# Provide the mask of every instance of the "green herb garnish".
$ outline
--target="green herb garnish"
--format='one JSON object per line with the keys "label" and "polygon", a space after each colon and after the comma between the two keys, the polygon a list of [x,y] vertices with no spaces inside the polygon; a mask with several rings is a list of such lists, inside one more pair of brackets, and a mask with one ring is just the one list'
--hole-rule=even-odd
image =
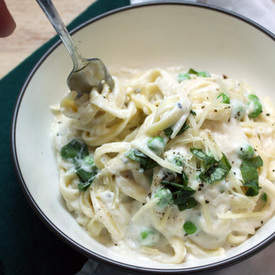
{"label": "green herb garnish", "polygon": [[188,74],[192,74],[196,75],[200,77],[210,77],[211,75],[207,72],[201,71],[203,72],[199,72],[191,68],[190,68],[188,72]]}
{"label": "green herb garnish", "polygon": [[189,198],[185,199],[184,199],[181,203],[177,205],[179,210],[181,211],[185,211],[183,210],[194,208],[196,205],[197,207],[198,202],[192,197]]}
{"label": "green herb garnish", "polygon": [[190,126],[185,122],[184,124],[178,133],[177,136],[183,134],[186,130],[190,128]]}
{"label": "green herb garnish", "polygon": [[[168,181],[164,180],[160,182],[162,183],[161,184],[170,186],[174,187],[178,189],[187,190],[185,189],[190,187],[187,187],[179,183]],[[194,191],[193,188],[192,190]]]}
{"label": "green herb garnish", "polygon": [[214,164],[216,161],[214,157],[212,156],[210,156],[203,152],[202,149],[195,148],[191,148],[190,150],[193,155],[200,160],[204,162],[203,163],[207,166]]}
{"label": "green herb garnish", "polygon": [[78,183],[78,188],[80,191],[84,191],[88,189],[88,188],[94,180],[98,172],[98,168],[95,165],[92,155],[89,155],[88,146],[82,141],[75,139],[74,139],[64,146],[62,148],[60,153],[63,159],[70,161],[74,164],[75,170],[78,177],[80,181],[80,183]]}
{"label": "green herb garnish", "polygon": [[[173,160],[173,162],[175,165],[183,167],[184,164],[183,159],[183,158],[179,156],[175,156]],[[189,180],[188,177],[184,171],[183,170],[181,175],[182,177],[182,182],[186,187],[187,185]]]}
{"label": "green herb garnish", "polygon": [[67,160],[71,159],[75,159],[77,158],[81,159],[88,155],[89,154],[87,145],[83,142],[79,140],[75,139],[69,142],[69,143],[62,147],[61,151],[61,155],[63,159]]}
{"label": "green herb garnish", "polygon": [[191,78],[190,74],[191,75],[195,75],[199,77],[210,77],[211,75],[207,72],[204,71],[200,72],[197,71],[191,68],[190,68],[188,72],[186,73],[179,73],[177,79],[179,83],[180,83],[185,80],[190,80]]}
{"label": "green herb garnish", "polygon": [[183,226],[183,228],[187,235],[189,235],[194,234],[197,230],[197,228],[195,224],[190,221],[186,221]]}
{"label": "green herb garnish", "polygon": [[267,194],[264,192],[261,196],[262,201],[267,202]]}
{"label": "green herb garnish", "polygon": [[212,183],[220,181],[225,178],[228,174],[231,168],[231,166],[228,160],[224,154],[223,154],[221,159],[218,162],[214,157],[207,154],[200,149],[196,148],[191,148],[190,150],[195,157],[201,161],[202,165],[202,171],[199,176],[200,179],[204,182],[212,184]]}
{"label": "green herb garnish", "polygon": [[261,167],[263,164],[263,162],[260,156],[258,156],[253,158],[244,160],[242,162],[240,168],[243,180],[244,181],[243,186],[247,187],[246,194],[248,196],[254,196],[258,195],[260,187],[259,188],[258,182],[258,178],[259,178],[257,169]]}
{"label": "green herb garnish", "polygon": [[162,182],[161,180],[161,184],[166,186],[171,192],[173,196],[173,203],[177,205],[179,210],[182,211],[186,209],[192,208],[196,206],[198,204],[196,200],[192,197],[191,197],[195,192],[196,191],[189,187],[183,182],[181,183],[172,182],[163,180]]}
{"label": "green herb garnish", "polygon": [[179,83],[185,80],[187,80],[191,79],[190,75],[187,73],[179,73],[177,79]]}
{"label": "green herb garnish", "polygon": [[188,177],[184,171],[182,171],[182,181],[185,186],[187,186],[187,185],[189,181]]}
{"label": "green herb garnish", "polygon": [[158,165],[157,163],[147,156],[140,151],[136,149],[131,149],[124,155],[128,158],[139,163],[141,168],[145,170],[154,168],[155,167]]}
{"label": "green herb garnish", "polygon": [[81,182],[79,183],[78,184],[78,189],[81,191],[86,191],[88,189],[92,182]]}
{"label": "green herb garnish", "polygon": [[219,162],[219,167],[220,167],[227,171],[227,172],[226,176],[228,174],[231,168],[231,166],[227,158],[224,153],[222,153],[222,157]]}
{"label": "green herb garnish", "polygon": [[76,170],[76,173],[81,181],[85,183],[86,182],[88,182],[91,178],[92,176],[93,178],[94,174],[93,172],[89,172],[81,168],[80,168]]}
{"label": "green herb garnish", "polygon": [[196,191],[190,187],[186,186],[182,186],[184,187],[180,189],[180,190],[173,193],[173,197],[175,205],[176,204],[181,204],[183,201],[184,200],[190,197],[194,194],[195,194]]}
{"label": "green herb garnish", "polygon": [[[191,127],[185,122],[184,124],[178,133],[177,136],[182,134],[189,128]],[[173,132],[173,131],[172,127],[169,127],[165,129],[164,128],[164,132],[166,136],[170,138]]]}
{"label": "green herb garnish", "polygon": [[170,126],[169,128],[164,129],[164,132],[166,136],[170,138],[173,132],[173,130]]}
{"label": "green herb garnish", "polygon": [[190,109],[190,114],[193,114],[191,115],[196,116],[197,115],[195,111],[191,110]]}
{"label": "green herb garnish", "polygon": [[208,169],[205,173],[201,173],[199,177],[204,182],[212,184],[213,183],[220,181],[226,177],[226,170],[223,169],[219,167],[215,167],[214,169]]}

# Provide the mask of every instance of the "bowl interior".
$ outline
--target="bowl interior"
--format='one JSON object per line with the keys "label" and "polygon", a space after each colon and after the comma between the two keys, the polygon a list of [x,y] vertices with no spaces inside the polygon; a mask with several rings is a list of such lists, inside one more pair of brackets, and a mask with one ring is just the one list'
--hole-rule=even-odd
{"label": "bowl interior", "polygon": [[[219,74],[225,74],[233,78],[243,80],[250,84],[257,93],[270,96],[275,101],[274,85],[275,65],[275,52],[274,41],[266,34],[248,23],[230,15],[207,8],[176,4],[167,4],[163,5],[150,5],[121,11],[107,16],[78,30],[73,36],[78,43],[81,53],[87,57],[100,57],[111,70],[123,67],[139,68],[160,67],[179,65],[196,68]],[[275,223],[275,217],[267,223],[250,239],[238,247],[230,250],[222,257],[211,258],[189,261],[180,265],[165,265],[136,257],[130,258],[119,255],[92,239],[67,210],[64,205],[60,196],[57,170],[51,144],[50,134],[53,117],[48,106],[58,103],[67,90],[66,83],[66,78],[71,69],[71,62],[63,46],[59,45],[54,51],[50,53],[34,73],[27,86],[18,109],[18,113],[14,131],[15,143],[17,158],[22,177],[31,196],[44,215],[60,231],[85,250],[116,261],[140,267],[169,269],[197,267],[217,262],[237,256],[259,244],[274,233]]]}

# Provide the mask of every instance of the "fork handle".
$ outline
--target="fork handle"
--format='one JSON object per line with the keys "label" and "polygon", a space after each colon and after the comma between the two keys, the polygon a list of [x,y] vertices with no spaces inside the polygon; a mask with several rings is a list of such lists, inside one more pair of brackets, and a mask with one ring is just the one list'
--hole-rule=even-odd
{"label": "fork handle", "polygon": [[69,53],[72,59],[73,65],[73,71],[77,71],[81,69],[87,64],[85,60],[81,56],[77,50],[71,37],[60,16],[51,0],[36,0],[39,5],[47,17],[62,41]]}

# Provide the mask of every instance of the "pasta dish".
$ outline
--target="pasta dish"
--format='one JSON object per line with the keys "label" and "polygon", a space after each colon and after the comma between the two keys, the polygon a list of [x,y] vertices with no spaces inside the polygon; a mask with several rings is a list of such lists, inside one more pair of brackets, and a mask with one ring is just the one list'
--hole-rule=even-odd
{"label": "pasta dish", "polygon": [[251,87],[240,81],[233,80],[224,75],[217,75],[191,69],[174,68],[145,70],[122,70],[113,76],[115,84],[112,90],[104,82],[101,90],[92,89],[89,93],[79,95],[73,91],[66,95],[58,106],[52,108],[56,117],[53,125],[54,143],[60,180],[60,191],[68,209],[74,216],[77,222],[85,228],[90,236],[108,246],[115,246],[131,250],[155,261],[173,264],[183,263],[191,255],[198,257],[221,255],[227,250],[242,243],[255,234],[264,223],[273,216],[275,207],[275,112],[268,99],[259,98]]}

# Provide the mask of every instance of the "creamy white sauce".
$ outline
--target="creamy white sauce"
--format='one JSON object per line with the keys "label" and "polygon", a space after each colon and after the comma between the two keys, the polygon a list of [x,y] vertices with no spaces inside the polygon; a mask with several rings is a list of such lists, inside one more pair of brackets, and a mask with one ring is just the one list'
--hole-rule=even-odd
{"label": "creamy white sauce", "polygon": [[[74,213],[76,220],[92,234],[92,228],[98,226],[97,234],[114,244],[113,250],[128,257],[147,258],[168,263],[181,263],[185,260],[192,261],[195,257],[210,256],[212,252],[220,253],[223,249],[229,249],[231,245],[238,245],[229,241],[230,234],[242,234],[246,238],[255,233],[257,228],[262,225],[261,218],[224,218],[228,215],[251,214],[257,205],[258,197],[248,197],[239,190],[242,186],[242,178],[240,167],[242,161],[239,156],[240,147],[250,144],[250,136],[262,135],[266,152],[274,142],[272,125],[264,122],[253,127],[247,126],[247,115],[253,106],[246,107],[245,101],[247,94],[245,86],[236,81],[213,75],[205,78],[192,75],[190,80],[185,80],[180,83],[176,81],[179,70],[164,71],[156,69],[143,73],[128,71],[115,78],[115,89],[111,93],[105,86],[102,93],[93,92],[95,102],[82,102],[76,113],[70,113],[70,119],[64,116],[55,108],[56,120],[52,130],[54,134],[54,145],[57,155],[58,166],[61,171],[61,192],[66,202],[68,209]],[[96,161],[102,163],[99,174],[95,181],[85,193],[80,192],[77,187],[79,180],[75,174],[75,168],[73,164],[62,159],[59,154],[62,147],[75,137],[86,140],[95,159],[98,152],[94,150],[106,144],[108,148]],[[162,179],[171,180],[183,171],[188,175],[188,186],[194,190],[193,197],[199,204],[195,207],[180,212],[178,206],[172,203],[162,208],[157,206],[157,200],[153,195],[159,188],[163,188]],[[230,163],[231,167],[229,175],[220,181],[211,184],[202,182],[199,177],[201,171],[197,161],[190,151],[191,147],[201,147],[217,158],[224,152]],[[138,163],[128,158],[125,154],[129,148],[139,150],[158,164],[151,181],[151,173],[142,168]],[[160,140],[156,140],[154,146],[159,149],[157,154],[148,147],[148,139],[158,136],[162,137],[166,143],[165,152],[161,152],[163,145]],[[217,97],[221,91],[230,95],[230,106],[220,106]],[[268,168],[264,167],[270,180],[275,180],[275,160]],[[192,222],[196,227],[195,233],[187,234],[183,226],[187,221]],[[186,121],[190,127],[187,133],[177,136],[178,132]],[[80,167],[90,173],[91,167],[83,160],[79,160]],[[273,214],[274,205],[272,206],[262,220],[266,221]],[[173,130],[173,135],[168,139],[163,130],[169,127]],[[127,143],[127,150],[118,150],[122,144]],[[182,166],[175,163],[177,157],[183,162]],[[196,115],[190,115],[190,109],[196,110]],[[156,233],[142,234],[146,229]],[[270,190],[262,184],[262,191]],[[138,95],[143,97],[130,98],[133,94]],[[267,180],[261,176],[261,182]],[[91,223],[96,220],[97,226]],[[142,100],[146,99],[146,107]]]}

